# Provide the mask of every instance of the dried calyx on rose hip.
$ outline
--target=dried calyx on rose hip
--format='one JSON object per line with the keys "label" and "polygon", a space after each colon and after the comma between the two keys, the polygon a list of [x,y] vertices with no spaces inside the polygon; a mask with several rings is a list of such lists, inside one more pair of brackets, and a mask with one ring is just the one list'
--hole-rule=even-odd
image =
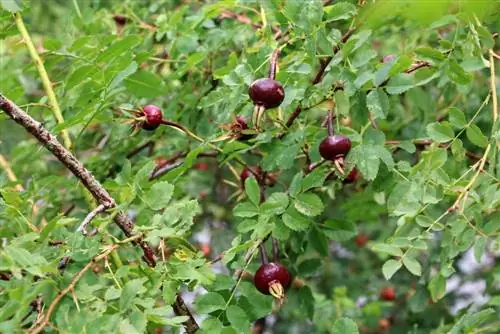
{"label": "dried calyx on rose hip", "polygon": [[343,158],[347,155],[351,148],[351,142],[349,138],[345,136],[341,135],[332,135],[327,137],[320,143],[319,150],[320,154],[323,159],[333,161],[337,159]]}
{"label": "dried calyx on rose hip", "polygon": [[283,300],[285,296],[285,292],[290,286],[292,282],[292,278],[289,272],[285,267],[280,264],[270,262],[272,263],[268,263],[262,264],[255,274],[254,279],[254,284],[257,289],[262,293],[267,295],[271,295],[279,300]]}
{"label": "dried calyx on rose hip", "polygon": [[267,109],[275,108],[279,106],[284,100],[285,94],[284,90],[281,84],[277,81],[273,79],[267,78],[263,78],[255,80],[250,86],[248,93],[255,106],[261,106]]}
{"label": "dried calyx on rose hip", "polygon": [[152,131],[159,127],[162,123],[163,119],[163,114],[160,108],[154,105],[147,105],[141,109],[141,113],[144,120],[141,124],[141,127],[145,130]]}

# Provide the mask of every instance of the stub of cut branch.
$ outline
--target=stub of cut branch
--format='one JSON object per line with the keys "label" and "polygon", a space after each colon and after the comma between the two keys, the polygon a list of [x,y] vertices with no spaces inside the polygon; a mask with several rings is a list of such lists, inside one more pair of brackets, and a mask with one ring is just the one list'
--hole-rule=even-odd
{"label": "stub of cut branch", "polygon": [[96,216],[110,208],[111,208],[111,206],[107,207],[106,205],[102,204],[98,206],[92,211],[88,214],[77,229],[77,232],[81,232],[84,236],[93,236],[97,234],[99,229],[95,228],[89,232],[87,231],[87,227]]}

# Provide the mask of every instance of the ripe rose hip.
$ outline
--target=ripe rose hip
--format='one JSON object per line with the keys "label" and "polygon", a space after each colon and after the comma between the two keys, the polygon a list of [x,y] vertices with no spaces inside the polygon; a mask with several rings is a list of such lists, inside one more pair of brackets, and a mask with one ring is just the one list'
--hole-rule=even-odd
{"label": "ripe rose hip", "polygon": [[328,136],[320,143],[319,150],[321,156],[326,160],[334,160],[345,157],[351,148],[351,142],[349,138],[345,136],[339,135],[334,135],[332,136]]}
{"label": "ripe rose hip", "polygon": [[238,127],[242,130],[245,130],[249,128],[247,123],[245,117],[241,116],[236,116],[234,127]]}
{"label": "ripe rose hip", "polygon": [[267,295],[271,295],[276,298],[283,300],[285,291],[290,287],[292,280],[291,276],[288,270],[283,266],[279,264],[275,263],[265,263],[259,268],[255,274],[254,279],[254,284],[257,289],[262,293]]}
{"label": "ripe rose hip", "polygon": [[118,15],[114,15],[113,18],[116,24],[122,26],[126,25],[127,19],[125,16],[116,14]]}
{"label": "ripe rose hip", "polygon": [[359,171],[358,169],[354,167],[348,175],[343,181],[344,184],[354,183],[358,179],[359,175]]}
{"label": "ripe rose hip", "polygon": [[267,109],[278,107],[283,101],[285,96],[284,90],[281,84],[277,81],[272,79],[266,78],[262,78],[256,80],[250,85],[248,93],[250,97],[254,104],[258,106],[262,106]]}
{"label": "ripe rose hip", "polygon": [[142,129],[150,131],[154,130],[160,126],[163,120],[163,116],[162,112],[160,108],[154,105],[147,105],[142,109],[143,115],[145,118],[144,122],[142,124]]}
{"label": "ripe rose hip", "polygon": [[236,116],[235,121],[231,124],[230,129],[232,133],[232,136],[238,139],[239,140],[246,141],[251,139],[256,136],[253,134],[245,134],[241,132],[249,129],[249,127],[245,117],[241,116]]}
{"label": "ripe rose hip", "polygon": [[380,330],[384,330],[384,331],[390,328],[391,324],[389,320],[384,318],[379,320],[379,326],[378,326]]}
{"label": "ripe rose hip", "polygon": [[355,239],[355,243],[356,243],[358,247],[363,248],[369,240],[369,236],[368,235],[364,233],[361,233],[357,235]]}
{"label": "ripe rose hip", "polygon": [[[243,186],[245,184],[245,180],[252,175],[257,179],[261,176],[262,172],[262,169],[259,167],[251,167],[252,169],[252,171],[250,169],[250,168],[245,167],[247,168],[244,168],[240,175],[240,180]],[[252,172],[253,170],[257,175],[256,175]]]}
{"label": "ripe rose hip", "polygon": [[394,301],[396,298],[396,294],[394,288],[390,287],[385,287],[387,288],[382,289],[380,293],[380,299],[387,301]]}

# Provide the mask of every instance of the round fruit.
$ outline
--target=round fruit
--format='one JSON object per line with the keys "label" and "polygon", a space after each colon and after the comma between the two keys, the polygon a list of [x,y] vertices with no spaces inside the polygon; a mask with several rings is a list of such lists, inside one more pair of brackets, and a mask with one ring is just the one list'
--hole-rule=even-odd
{"label": "round fruit", "polygon": [[126,25],[127,19],[125,16],[121,15],[114,15],[113,18],[116,24],[122,26]]}
{"label": "round fruit", "polygon": [[387,63],[392,61],[396,59],[396,56],[391,54],[387,54],[389,55],[385,55],[382,60],[383,63]]}
{"label": "round fruit", "polygon": [[262,293],[267,295],[271,295],[278,299],[283,299],[285,290],[288,289],[291,284],[292,280],[291,276],[288,270],[283,266],[279,264],[275,263],[265,263],[259,268],[255,274],[254,279],[254,284],[257,289]]}
{"label": "round fruit", "polygon": [[359,171],[358,169],[354,167],[348,175],[342,182],[346,184],[353,183],[357,180],[359,175]]}
{"label": "round fruit", "polygon": [[390,324],[391,325],[389,320],[384,318],[385,319],[380,319],[379,322],[379,329],[382,330],[386,330],[390,328]]}
{"label": "round fruit", "polygon": [[329,136],[324,139],[320,144],[319,149],[320,155],[326,160],[335,160],[339,158],[343,158],[350,151],[351,147],[351,142],[349,138],[345,136],[339,135],[332,135],[334,136]]}
{"label": "round fruit", "polygon": [[249,128],[247,123],[245,117],[241,116],[236,116],[234,127],[238,127],[242,130],[245,130]]}
{"label": "round fruit", "polygon": [[197,162],[199,163],[195,163],[193,167],[194,167],[194,169],[201,171],[205,171],[209,170],[209,165],[205,162]]}
{"label": "round fruit", "polygon": [[[247,168],[244,168],[240,175],[240,180],[243,186],[244,184],[246,179],[251,176],[253,175],[257,179],[261,176],[262,172],[261,168],[259,167],[252,167],[252,170],[250,170],[250,168],[245,167]],[[256,174],[256,175],[252,172],[253,170]]]}
{"label": "round fruit", "polygon": [[250,86],[248,92],[251,99],[255,105],[262,106],[267,109],[278,107],[283,101],[285,96],[284,90],[281,84],[277,81],[272,79],[266,78],[256,79]]}
{"label": "round fruit", "polygon": [[142,124],[142,128],[145,130],[151,131],[156,129],[157,128],[161,125],[163,120],[163,116],[162,112],[160,108],[154,105],[147,105],[142,109],[145,120]]}
{"label": "round fruit", "polygon": [[249,127],[245,117],[241,116],[236,116],[236,118],[230,128],[232,132],[233,136],[239,140],[246,141],[251,139],[256,136],[253,134],[245,134],[241,132],[249,129]]}
{"label": "round fruit", "polygon": [[396,298],[396,294],[394,288],[390,287],[385,287],[387,288],[382,289],[380,293],[380,297],[382,300],[389,301],[394,301]]}
{"label": "round fruit", "polygon": [[369,236],[368,235],[364,233],[361,233],[357,235],[355,239],[355,243],[356,243],[358,247],[363,248],[369,240]]}

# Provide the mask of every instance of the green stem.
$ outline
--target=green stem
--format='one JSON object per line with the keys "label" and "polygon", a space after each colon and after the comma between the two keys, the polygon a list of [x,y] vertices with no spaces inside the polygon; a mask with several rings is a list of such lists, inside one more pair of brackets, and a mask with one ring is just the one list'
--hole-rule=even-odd
{"label": "green stem", "polygon": [[[14,16],[17,27],[27,47],[31,57],[40,75],[41,80],[43,84],[47,97],[55,118],[58,123],[64,123],[64,119],[61,112],[56,96],[52,87],[52,84],[45,68],[43,62],[35,48],[34,44],[24,23],[22,17],[20,13],[15,13]],[[67,129],[64,129],[62,132],[63,141],[66,148],[71,148],[71,141]]]}

